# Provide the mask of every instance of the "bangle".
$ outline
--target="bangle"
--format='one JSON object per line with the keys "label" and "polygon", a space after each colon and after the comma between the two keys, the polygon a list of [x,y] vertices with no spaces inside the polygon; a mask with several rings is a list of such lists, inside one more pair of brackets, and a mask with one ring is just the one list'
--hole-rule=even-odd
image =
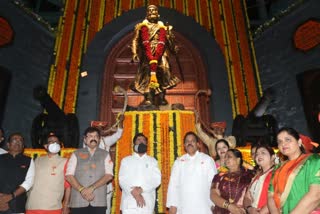
{"label": "bangle", "polygon": [[11,193],[12,199],[15,199],[16,197],[15,193],[13,192]]}
{"label": "bangle", "polygon": [[230,204],[230,202],[226,201],[224,201],[223,206],[223,208],[228,210],[228,208]]}
{"label": "bangle", "polygon": [[80,186],[78,190],[80,193],[86,188],[82,186],[81,187]]}

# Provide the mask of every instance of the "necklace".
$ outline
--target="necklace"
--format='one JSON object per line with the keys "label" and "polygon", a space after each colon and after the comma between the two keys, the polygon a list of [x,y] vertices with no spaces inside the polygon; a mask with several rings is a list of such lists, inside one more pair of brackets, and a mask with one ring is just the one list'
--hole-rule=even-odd
{"label": "necklace", "polygon": [[[275,165],[273,165],[264,172],[259,176],[261,176],[265,174],[270,171],[270,170],[274,168]],[[262,169],[262,171],[263,171],[263,170]]]}
{"label": "necklace", "polygon": [[236,199],[236,197],[238,193],[238,188],[240,181],[241,177],[241,173],[239,176],[236,187],[235,192],[235,194],[233,198],[232,199],[231,190],[231,179],[230,174],[231,174],[230,172],[228,176],[229,180],[228,182],[229,188],[229,197],[228,201],[231,203],[234,203]]}

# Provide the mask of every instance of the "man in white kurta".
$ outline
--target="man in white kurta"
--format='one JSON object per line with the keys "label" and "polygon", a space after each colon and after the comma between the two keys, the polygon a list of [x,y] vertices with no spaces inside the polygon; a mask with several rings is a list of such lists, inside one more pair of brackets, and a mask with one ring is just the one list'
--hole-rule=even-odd
{"label": "man in white kurta", "polygon": [[119,173],[119,183],[122,190],[121,206],[122,214],[150,214],[154,213],[155,202],[156,198],[156,188],[160,185],[161,181],[161,174],[158,166],[158,162],[154,158],[149,156],[146,154],[147,148],[147,138],[142,134],[140,133],[135,136],[133,140],[134,144],[134,153],[130,156],[125,157],[121,162]]}
{"label": "man in white kurta", "polygon": [[187,153],[176,160],[172,168],[169,184],[167,195],[167,201],[166,205],[169,209],[170,214],[211,214],[211,208],[213,204],[210,199],[210,190],[212,179],[217,172],[214,161],[211,157],[198,151],[199,140],[196,134],[192,132],[188,132],[185,136],[184,141],[184,146]]}

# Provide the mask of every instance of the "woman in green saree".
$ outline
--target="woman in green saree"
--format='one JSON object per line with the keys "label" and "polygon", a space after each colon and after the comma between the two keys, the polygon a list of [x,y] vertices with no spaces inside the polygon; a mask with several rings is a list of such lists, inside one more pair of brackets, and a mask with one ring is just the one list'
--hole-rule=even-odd
{"label": "woman in green saree", "polygon": [[289,159],[282,163],[275,172],[269,188],[268,207],[271,213],[302,214],[313,213],[311,214],[320,213],[320,156],[317,154],[306,154],[302,144],[302,142],[297,131],[291,128],[284,127],[280,129],[277,135],[278,148],[281,153]]}

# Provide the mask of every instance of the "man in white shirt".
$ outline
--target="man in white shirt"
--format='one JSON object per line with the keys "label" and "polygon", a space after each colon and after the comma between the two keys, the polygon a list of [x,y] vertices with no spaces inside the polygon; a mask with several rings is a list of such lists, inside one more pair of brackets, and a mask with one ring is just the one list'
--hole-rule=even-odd
{"label": "man in white shirt", "polygon": [[161,181],[161,174],[158,166],[158,162],[154,158],[147,155],[147,139],[141,132],[135,135],[133,141],[134,153],[130,156],[125,157],[121,162],[119,173],[119,183],[122,190],[121,206],[122,214],[150,214],[154,213],[155,202],[156,196],[156,188],[160,185]]}
{"label": "man in white shirt", "polygon": [[211,208],[213,205],[210,199],[210,190],[212,179],[217,172],[214,161],[211,157],[198,151],[199,141],[198,136],[193,132],[187,132],[184,138],[184,147],[187,153],[176,160],[172,168],[169,184],[167,195],[167,201],[166,205],[169,209],[169,214],[193,214],[197,213],[206,214],[211,214]]}

